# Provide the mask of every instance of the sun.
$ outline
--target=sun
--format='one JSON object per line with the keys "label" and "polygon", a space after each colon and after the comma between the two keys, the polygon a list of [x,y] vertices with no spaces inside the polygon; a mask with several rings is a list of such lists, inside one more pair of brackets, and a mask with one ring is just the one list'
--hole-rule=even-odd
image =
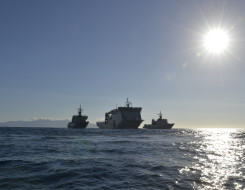
{"label": "sun", "polygon": [[209,31],[208,31],[204,37],[204,46],[206,50],[210,53],[217,54],[224,52],[226,50],[227,50],[229,43],[229,37],[227,31],[220,29],[213,29]]}

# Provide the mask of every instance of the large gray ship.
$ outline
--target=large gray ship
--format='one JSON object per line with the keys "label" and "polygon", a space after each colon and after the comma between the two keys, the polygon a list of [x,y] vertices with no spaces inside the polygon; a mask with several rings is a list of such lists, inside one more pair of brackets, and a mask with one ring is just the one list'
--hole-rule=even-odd
{"label": "large gray ship", "polygon": [[105,121],[103,122],[97,122],[97,126],[102,129],[138,129],[143,120],[141,118],[141,112],[142,108],[140,107],[132,107],[132,103],[128,101],[128,99],[127,97],[126,106],[124,107],[119,107],[110,111],[105,114]]}
{"label": "large gray ship", "polygon": [[73,128],[82,129],[86,128],[89,122],[87,121],[86,121],[88,117],[89,116],[81,115],[82,112],[81,105],[80,106],[78,109],[78,115],[73,115],[71,122],[68,123],[67,127],[69,128]]}
{"label": "large gray ship", "polygon": [[144,128],[149,129],[170,129],[172,128],[174,124],[172,123],[173,124],[168,123],[168,120],[167,119],[163,119],[162,116],[161,110],[159,114],[158,113],[159,117],[156,121],[153,119],[152,118],[152,122],[151,126],[150,124],[146,124],[142,127]]}

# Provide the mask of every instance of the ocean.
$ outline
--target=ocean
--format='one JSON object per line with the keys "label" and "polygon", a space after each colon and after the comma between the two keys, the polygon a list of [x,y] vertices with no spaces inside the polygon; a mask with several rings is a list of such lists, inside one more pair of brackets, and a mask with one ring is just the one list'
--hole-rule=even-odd
{"label": "ocean", "polygon": [[0,127],[0,189],[25,189],[36,190],[57,189],[66,190],[75,189],[93,190],[102,189],[109,190],[148,189],[150,190],[175,189],[245,189],[245,130],[239,129],[187,129],[153,130],[142,129],[136,130],[112,130],[90,129],[81,130],[60,128],[24,128]]}

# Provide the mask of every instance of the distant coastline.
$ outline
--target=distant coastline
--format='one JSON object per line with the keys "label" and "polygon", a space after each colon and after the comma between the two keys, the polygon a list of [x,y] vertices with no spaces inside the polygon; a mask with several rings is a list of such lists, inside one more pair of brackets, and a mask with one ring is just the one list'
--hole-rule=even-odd
{"label": "distant coastline", "polygon": [[[0,122],[0,127],[38,127],[55,128],[67,128],[67,125],[69,121],[68,119],[62,120],[43,119],[36,119],[38,120],[24,121],[14,121]],[[97,128],[96,124],[90,123],[89,122],[88,128]]]}

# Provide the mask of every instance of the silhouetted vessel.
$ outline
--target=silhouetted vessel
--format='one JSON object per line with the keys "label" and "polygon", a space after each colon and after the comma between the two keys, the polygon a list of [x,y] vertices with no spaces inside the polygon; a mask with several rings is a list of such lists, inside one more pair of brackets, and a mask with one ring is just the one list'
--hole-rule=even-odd
{"label": "silhouetted vessel", "polygon": [[82,112],[81,105],[80,106],[78,109],[78,115],[73,115],[72,120],[72,121],[68,123],[67,127],[69,128],[73,128],[82,129],[86,128],[89,122],[87,121],[86,121],[88,117],[89,116],[81,115]]}
{"label": "silhouetted vessel", "polygon": [[158,113],[159,117],[156,121],[153,119],[152,118],[152,122],[151,126],[150,124],[146,124],[142,127],[144,128],[149,129],[170,129],[172,128],[174,124],[172,124],[168,123],[167,119],[162,119],[162,115],[161,110],[159,114]]}
{"label": "silhouetted vessel", "polygon": [[132,107],[132,103],[128,101],[128,97],[127,99],[126,103],[126,107],[119,107],[110,111],[105,114],[105,121],[103,122],[97,122],[97,126],[102,129],[138,129],[139,125],[141,124],[143,120],[141,118],[141,113],[140,113],[142,109],[141,107]]}

